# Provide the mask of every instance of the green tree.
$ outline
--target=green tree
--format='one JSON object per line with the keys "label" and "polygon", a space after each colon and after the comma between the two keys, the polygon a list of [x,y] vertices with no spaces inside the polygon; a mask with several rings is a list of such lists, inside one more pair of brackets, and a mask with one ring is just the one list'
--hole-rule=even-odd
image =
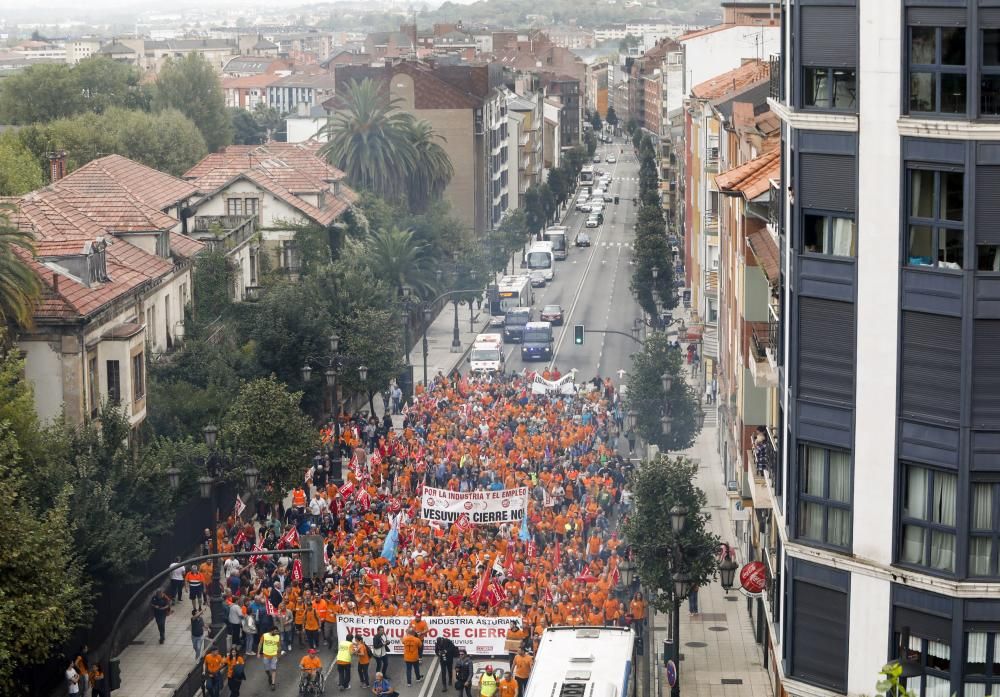
{"label": "green tree", "polygon": [[561,206],[569,197],[575,189],[575,182],[573,178],[570,178],[566,170],[560,167],[549,169],[547,183],[557,204]]}
{"label": "green tree", "polygon": [[417,157],[414,146],[409,137],[409,127],[413,116],[399,109],[400,99],[390,97],[376,81],[366,79],[359,82],[352,80],[347,86],[343,95],[338,96],[336,111],[322,131],[329,140],[321,152],[335,166],[345,172],[353,185],[370,190],[380,196],[391,198],[403,195]]}
{"label": "green tree", "polygon": [[274,376],[246,381],[226,413],[220,432],[220,444],[253,465],[260,473],[261,481],[271,501],[276,501],[301,480],[302,471],[319,442],[318,433],[300,407],[302,392],[292,392]]}
{"label": "green tree", "polygon": [[26,148],[14,132],[8,132],[0,134],[0,196],[20,196],[43,186],[43,172],[39,163],[30,150]]}
{"label": "green tree", "polygon": [[443,136],[438,135],[427,121],[411,120],[405,127],[407,137],[414,150],[414,161],[407,185],[411,208],[416,211],[422,211],[426,209],[430,201],[441,196],[454,175],[454,169],[449,157],[439,141],[444,141]]}
{"label": "green tree", "polygon": [[[374,413],[373,397],[376,392],[387,387],[391,379],[399,376],[403,366],[401,347],[402,343],[402,328],[400,316],[391,309],[368,307],[359,309],[338,319],[337,330],[341,338],[343,351],[352,359],[352,363],[341,371],[338,383],[346,394],[364,394],[368,396],[370,410]],[[361,364],[368,368],[366,380],[362,382],[357,368]]]}
{"label": "green tree", "polygon": [[[624,536],[634,551],[637,568],[643,587],[648,590],[650,604],[664,613],[677,611],[674,605],[684,599],[674,596],[674,580],[683,574],[694,588],[708,584],[716,574],[719,562],[718,553],[722,540],[707,529],[710,516],[705,510],[707,499],[704,492],[693,483],[698,469],[697,463],[685,457],[670,457],[662,453],[650,461],[644,461],[634,473],[630,486],[635,496],[635,507],[624,525]],[[687,512],[684,529],[676,533],[672,530],[670,513],[677,506]]]}
{"label": "green tree", "polygon": [[589,121],[592,126],[594,131],[597,132],[601,131],[602,127],[602,122],[600,114],[596,111],[589,113]]}
{"label": "green tree", "polygon": [[4,589],[0,596],[0,621],[12,629],[0,649],[0,684],[8,695],[18,693],[22,687],[14,679],[14,670],[35,664],[42,664],[51,656],[56,645],[67,637],[86,619],[90,584],[84,575],[70,531],[74,528],[65,491],[40,505],[32,504],[26,494],[26,476],[21,469],[21,454],[18,441],[6,422],[0,421],[0,535],[4,541],[4,552],[0,556],[0,568]]}
{"label": "green tree", "polygon": [[81,99],[81,109],[101,114],[112,107],[148,111],[152,97],[151,90],[142,81],[141,73],[137,67],[114,60],[106,56],[93,56],[80,62],[72,68],[72,76]]}
{"label": "green tree", "polygon": [[266,132],[250,112],[242,108],[236,107],[230,107],[228,111],[231,121],[233,136],[233,142],[238,145],[257,145],[263,143],[266,137]]}
{"label": "green tree", "polygon": [[83,100],[71,67],[63,64],[43,64],[31,66],[4,79],[0,84],[0,123],[22,125],[48,121],[73,115],[83,109]]}
{"label": "green tree", "polygon": [[631,34],[627,34],[624,38],[619,41],[619,52],[622,53],[628,54],[630,50],[638,47],[641,42],[641,38]]}
{"label": "green tree", "polygon": [[593,131],[587,131],[584,135],[584,142],[588,155],[592,157],[597,149],[597,138]]}
{"label": "green tree", "polygon": [[368,259],[370,271],[401,295],[403,287],[411,287],[422,295],[427,295],[435,289],[431,274],[431,260],[427,253],[426,244],[420,242],[414,238],[413,231],[390,227],[373,231],[365,241],[363,254],[358,255]]}
{"label": "green tree", "polygon": [[[666,332],[651,332],[644,343],[641,351],[633,355],[632,368],[628,377],[628,394],[626,401],[627,408],[636,412],[636,431],[646,442],[656,444],[662,451],[679,451],[691,446],[701,427],[701,410],[695,390],[684,380],[681,352],[671,347]],[[669,389],[665,390],[661,379],[664,374],[670,377]],[[669,428],[664,429],[663,416],[669,417]]]}
{"label": "green tree", "polygon": [[612,127],[618,126],[619,119],[615,110],[613,106],[609,106],[606,114],[605,121]]}
{"label": "green tree", "polygon": [[544,228],[547,220],[547,215],[541,190],[539,185],[533,185],[527,189],[524,195],[524,208],[526,215],[526,220],[529,234],[535,234]]}
{"label": "green tree", "polygon": [[41,287],[38,277],[25,258],[34,256],[33,238],[30,232],[20,229],[11,219],[11,206],[0,205],[0,325],[9,324],[28,326],[32,324],[32,313],[40,293]]}
{"label": "green tree", "polygon": [[538,193],[544,213],[545,226],[552,220],[556,211],[556,201],[552,191],[547,183],[543,183],[538,186]]}
{"label": "green tree", "polygon": [[25,379],[25,360],[11,344],[11,337],[7,330],[0,326],[0,424],[14,436],[18,444],[20,456],[30,459],[41,455],[39,425],[31,383]]}
{"label": "green tree", "polygon": [[233,134],[231,120],[226,110],[224,96],[219,78],[213,66],[200,54],[192,53],[182,58],[168,60],[160,72],[156,83],[153,104],[157,110],[176,109],[193,121],[202,135],[210,153],[232,142]]}

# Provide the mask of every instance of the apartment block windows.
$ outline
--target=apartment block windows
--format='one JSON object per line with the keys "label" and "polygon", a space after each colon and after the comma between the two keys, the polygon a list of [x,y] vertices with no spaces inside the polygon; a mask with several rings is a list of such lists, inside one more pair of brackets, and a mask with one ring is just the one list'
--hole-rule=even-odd
{"label": "apartment block windows", "polygon": [[140,352],[132,356],[131,361],[132,376],[133,396],[133,401],[138,401],[145,396],[145,376],[144,353]]}
{"label": "apartment block windows", "polygon": [[1000,693],[1000,633],[981,631],[966,632],[966,641],[965,662],[963,668],[963,697],[983,697]]}
{"label": "apartment block windows", "polygon": [[[949,644],[931,639],[921,637],[914,634],[910,636],[909,644],[906,648],[907,657],[909,661],[921,666],[923,670],[923,675],[908,680],[907,687],[912,690],[920,697],[950,697],[951,693],[950,685],[951,649]],[[894,642],[898,645],[899,637],[897,632]]]}
{"label": "apartment block windows", "polygon": [[804,253],[846,257],[856,257],[856,225],[853,219],[830,214],[815,212],[808,212],[803,215],[802,249]]}
{"label": "apartment block windows", "polygon": [[980,103],[980,114],[986,116],[1000,116],[1000,28],[989,28],[981,30]]}
{"label": "apartment block windows", "polygon": [[[1000,502],[1000,482],[975,482],[972,484],[969,547],[969,568],[968,573],[970,577],[998,577],[998,551],[1000,551],[1000,512],[997,507]],[[1000,680],[1000,671],[996,677]]]}
{"label": "apartment block windows", "polygon": [[848,110],[857,110],[857,87],[856,70],[852,68],[806,67],[804,71],[803,86],[803,106],[821,109]]}
{"label": "apartment block windows", "polygon": [[909,266],[925,266],[943,269],[961,269],[963,265],[964,239],[964,173],[957,171],[939,171],[924,169],[909,169],[909,212],[906,260]]}
{"label": "apartment block windows", "polygon": [[846,549],[851,546],[851,456],[849,452],[808,445],[800,447],[798,534],[799,538]]}
{"label": "apartment block windows", "polygon": [[909,26],[908,30],[909,88],[909,112],[916,113],[965,114],[967,110],[966,28],[962,26]]}
{"label": "apartment block windows", "polygon": [[857,84],[858,20],[857,7],[840,4],[827,6],[812,3],[800,6],[799,29],[802,69],[801,107],[828,110],[857,110]]}
{"label": "apartment block windows", "polygon": [[121,401],[121,385],[120,364],[118,360],[108,360],[106,363],[106,373],[108,400],[111,404],[118,405]]}
{"label": "apartment block windows", "polygon": [[957,478],[955,474],[909,464],[902,465],[901,510],[900,561],[948,573],[955,573]]}

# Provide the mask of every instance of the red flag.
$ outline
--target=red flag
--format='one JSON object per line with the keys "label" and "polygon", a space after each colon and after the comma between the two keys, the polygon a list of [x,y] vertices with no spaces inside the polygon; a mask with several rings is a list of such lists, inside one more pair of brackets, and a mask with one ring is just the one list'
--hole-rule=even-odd
{"label": "red flag", "polygon": [[454,525],[462,534],[466,532],[473,526],[469,517],[466,513],[463,513],[455,520]]}
{"label": "red flag", "polygon": [[582,583],[592,583],[598,580],[592,573],[591,568],[588,563],[576,578],[575,581]]}
{"label": "red flag", "polygon": [[514,555],[512,553],[508,553],[505,557],[504,572],[507,577],[512,577],[515,569]]}
{"label": "red flag", "polygon": [[456,607],[460,606],[463,600],[463,597],[459,595],[448,596],[448,601]]}
{"label": "red flag", "polygon": [[233,541],[233,545],[237,547],[246,542],[247,538],[245,530],[241,528],[237,534]]}
{"label": "red flag", "polygon": [[348,482],[341,487],[339,491],[340,495],[346,500],[353,494],[355,490],[355,486],[354,482]]}
{"label": "red flag", "polygon": [[291,572],[291,576],[294,581],[302,581],[303,577],[303,571],[301,562],[299,559],[295,559],[292,564]]}
{"label": "red flag", "polygon": [[372,454],[370,458],[369,464],[371,469],[376,469],[380,468],[383,460],[383,456],[380,450],[376,449]]}
{"label": "red flag", "polygon": [[276,608],[273,605],[269,598],[266,598],[265,601],[267,614],[273,616],[277,614]]}
{"label": "red flag", "polygon": [[371,497],[367,490],[362,488],[358,490],[358,492],[355,497],[355,500],[359,508],[362,512],[366,512],[370,510],[371,502]]}
{"label": "red flag", "polygon": [[383,574],[370,574],[369,578],[377,587],[380,594],[384,597],[388,595],[389,591],[389,585],[387,575]]}
{"label": "red flag", "polygon": [[486,590],[485,597],[491,609],[494,608],[502,602],[507,599],[507,594],[505,590],[498,580],[494,579],[488,586]]}
{"label": "red flag", "polygon": [[298,548],[299,544],[299,535],[296,528],[292,527],[280,538],[277,544],[277,549],[294,548]]}
{"label": "red flag", "polygon": [[[249,556],[249,561],[251,564],[255,564],[265,556],[262,554],[257,554]],[[252,551],[259,552],[263,550],[263,542],[259,541],[254,547]]]}
{"label": "red flag", "polygon": [[239,517],[246,508],[245,504],[239,495],[237,495],[235,505],[235,516]]}
{"label": "red flag", "polygon": [[620,580],[620,573],[617,563],[612,568],[610,574],[610,579],[612,586],[617,586]]}
{"label": "red flag", "polygon": [[553,559],[554,566],[557,568],[561,565],[561,556],[560,543],[557,539],[555,546],[555,549]]}
{"label": "red flag", "polygon": [[394,497],[389,500],[389,504],[388,509],[391,513],[397,513],[401,511],[402,507],[402,503],[399,498]]}
{"label": "red flag", "polygon": [[484,599],[484,595],[492,577],[492,564],[488,563],[484,563],[484,569],[483,574],[471,593],[470,598],[474,607],[477,607]]}
{"label": "red flag", "polygon": [[454,537],[451,545],[449,549],[449,551],[457,551],[459,548],[459,541],[458,536]]}
{"label": "red flag", "polygon": [[534,559],[537,555],[537,546],[533,539],[527,542],[526,549],[526,554],[529,559]]}
{"label": "red flag", "polygon": [[546,588],[544,595],[544,601],[551,604],[554,603],[554,598],[552,593],[550,589]]}

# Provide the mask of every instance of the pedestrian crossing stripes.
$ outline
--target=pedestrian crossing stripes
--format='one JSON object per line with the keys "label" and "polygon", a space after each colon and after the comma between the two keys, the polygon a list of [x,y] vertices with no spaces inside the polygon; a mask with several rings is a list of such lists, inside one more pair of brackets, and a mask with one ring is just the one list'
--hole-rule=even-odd
{"label": "pedestrian crossing stripes", "polygon": [[632,248],[632,244],[627,242],[603,242],[593,245],[599,247],[612,248]]}

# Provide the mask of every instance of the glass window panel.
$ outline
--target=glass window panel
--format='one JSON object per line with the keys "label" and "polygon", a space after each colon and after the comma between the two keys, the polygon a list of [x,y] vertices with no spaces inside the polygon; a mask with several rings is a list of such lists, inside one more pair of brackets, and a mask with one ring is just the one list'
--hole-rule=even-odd
{"label": "glass window panel", "polygon": [[972,495],[972,514],[971,527],[976,530],[991,530],[993,491],[994,485],[989,483],[974,483]]}
{"label": "glass window panel", "polygon": [[943,571],[953,572],[955,567],[955,535],[953,534],[936,531],[931,531],[931,538],[930,567]]}
{"label": "glass window panel", "polygon": [[851,498],[850,473],[850,453],[842,451],[830,451],[829,499],[844,503],[850,503]]}
{"label": "glass window panel", "polygon": [[963,697],[986,697],[986,683],[963,683]]}
{"label": "glass window panel", "polygon": [[930,170],[910,170],[910,186],[911,216],[920,218],[933,219],[935,215],[934,195],[935,191],[935,172]]}
{"label": "glass window panel", "polygon": [[921,265],[930,266],[934,264],[935,256],[933,252],[933,230],[930,226],[918,225],[911,225],[909,238],[908,265]]}
{"label": "glass window panel", "polygon": [[960,74],[952,73],[941,73],[941,90],[940,95],[941,105],[940,109],[941,113],[964,114],[967,108],[966,100],[967,88],[967,77],[964,73]]}
{"label": "glass window panel", "polygon": [[990,560],[992,549],[992,539],[988,537],[971,536],[969,544],[969,573],[973,576],[986,576],[991,575]]}
{"label": "glass window panel", "polygon": [[805,452],[805,457],[803,483],[804,488],[803,492],[811,496],[822,497],[825,495],[824,487],[825,473],[825,458],[826,452],[823,448],[810,447],[806,447]]}
{"label": "glass window panel", "polygon": [[929,476],[927,470],[919,467],[906,467],[904,487],[905,495],[903,510],[903,517],[926,520],[927,516],[926,508],[927,504]]}
{"label": "glass window panel", "polygon": [[964,217],[964,174],[960,172],[942,172],[940,176],[941,192],[941,207],[940,214],[943,219],[954,221],[962,221]]}
{"label": "glass window panel", "polygon": [[826,217],[817,215],[804,214],[803,237],[803,249],[806,252],[819,253],[824,253],[825,227]]}
{"label": "glass window panel", "polygon": [[833,69],[833,108],[840,109],[849,109],[855,107],[857,94],[856,81],[856,70],[850,69]]}
{"label": "glass window panel", "polygon": [[843,547],[848,547],[850,543],[851,515],[849,510],[832,507],[828,508],[828,532],[827,541],[829,544]]}
{"label": "glass window panel", "polygon": [[941,29],[941,61],[942,65],[963,66],[966,64],[965,52],[965,33],[966,31],[964,27],[947,27]]}
{"label": "glass window panel", "polygon": [[[993,648],[993,656],[992,675],[995,677],[1000,675],[1000,633],[995,633],[992,638]],[[994,690],[992,694],[1000,694],[1000,690]]]}
{"label": "glass window panel", "polygon": [[990,67],[1000,67],[1000,29],[984,29],[982,32],[982,65]]}
{"label": "glass window panel", "polygon": [[831,104],[830,70],[826,68],[815,68],[805,67],[804,92],[803,98],[805,107],[829,108]]}
{"label": "glass window panel", "polygon": [[932,640],[928,640],[927,645],[927,651],[928,655],[927,666],[930,668],[946,672],[950,671],[951,649],[950,645]]}
{"label": "glass window panel", "polygon": [[934,73],[911,71],[910,76],[910,111],[921,112],[930,112],[937,111],[937,104]]}
{"label": "glass window panel", "polygon": [[1000,272],[1000,248],[996,245],[977,245],[977,270],[988,272]]}
{"label": "glass window panel", "polygon": [[988,635],[984,632],[970,632],[966,634],[967,641],[966,664],[965,671],[982,674],[985,669],[987,654]]}
{"label": "glass window panel", "polygon": [[944,229],[939,231],[938,238],[939,247],[938,254],[938,266],[944,268],[961,269],[963,265],[964,232],[959,230]]}
{"label": "glass window panel", "polygon": [[800,506],[799,527],[799,536],[810,539],[821,541],[823,540],[823,519],[824,507],[820,504],[803,501]]}
{"label": "glass window panel", "polygon": [[925,563],[925,529],[921,527],[912,525],[904,525],[903,530],[901,556],[903,562],[921,565]]}
{"label": "glass window panel", "polygon": [[936,523],[951,526],[955,525],[957,493],[957,475],[935,472],[933,480],[934,484],[934,490],[932,502],[931,520]]}
{"label": "glass window panel", "polygon": [[950,686],[950,680],[931,675],[927,675],[923,697],[950,697],[951,693]]}
{"label": "glass window panel", "polygon": [[830,236],[829,253],[836,256],[854,257],[856,252],[855,245],[855,236],[856,226],[853,220],[846,218],[830,218]]}
{"label": "glass window panel", "polygon": [[980,110],[983,115],[1000,115],[1000,75],[982,75],[980,79]]}
{"label": "glass window panel", "polygon": [[932,27],[910,27],[910,34],[911,41],[910,46],[910,60],[911,64],[922,65],[931,65],[936,63],[936,29]]}

